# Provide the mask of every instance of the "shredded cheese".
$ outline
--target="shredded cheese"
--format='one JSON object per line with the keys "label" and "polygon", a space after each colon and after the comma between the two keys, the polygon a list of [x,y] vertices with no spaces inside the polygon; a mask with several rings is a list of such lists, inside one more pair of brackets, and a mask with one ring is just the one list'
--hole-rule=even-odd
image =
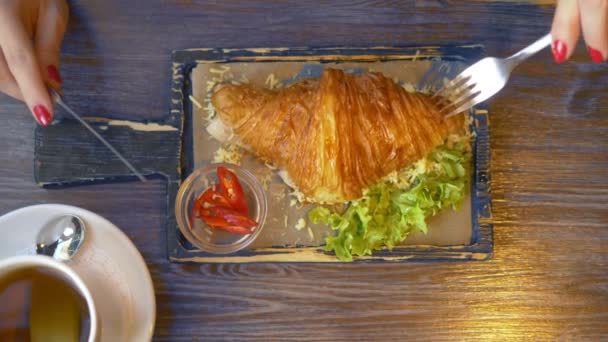
{"label": "shredded cheese", "polygon": [[267,162],[263,163],[265,164],[265,166],[269,168],[269,169],[275,171],[273,170],[277,170],[277,167]]}
{"label": "shredded cheese", "polygon": [[275,89],[279,81],[272,72],[267,78],[265,82],[265,85],[270,89]]}
{"label": "shredded cheese", "polygon": [[300,191],[296,189],[293,190],[293,191],[288,194],[293,197],[294,197],[297,202],[300,203],[304,203],[306,200],[306,198],[304,194]]}
{"label": "shredded cheese", "polygon": [[285,192],[283,191],[271,191],[271,195],[275,200],[280,201],[284,199],[285,197]]}
{"label": "shredded cheese", "polygon": [[214,119],[216,115],[216,111],[211,102],[208,102],[206,107],[205,108],[206,114],[207,112],[206,121],[210,121]]}
{"label": "shredded cheese", "polygon": [[228,79],[232,78],[232,74],[230,72],[230,66],[222,66],[219,68],[210,68],[209,70],[210,74],[215,75],[211,79],[206,81],[206,92],[205,97],[203,103],[205,104],[200,106],[204,108],[204,109],[207,114],[205,119],[210,122],[216,115],[216,111],[211,101],[211,97],[213,93],[213,91],[217,85],[224,82]]}
{"label": "shredded cheese", "polygon": [[302,218],[300,218],[297,222],[295,226],[295,229],[299,231],[307,227],[306,221]]}
{"label": "shredded cheese", "polygon": [[286,171],[282,170],[281,169],[278,173],[278,174],[285,184],[290,188],[291,188],[291,193],[290,191],[289,196],[293,197],[299,204],[303,204],[307,199],[306,197],[297,187]]}
{"label": "shredded cheese", "polygon": [[267,192],[268,190],[268,186],[272,179],[272,172],[267,172],[260,176],[259,175],[259,179],[263,187]]}
{"label": "shredded cheese", "polygon": [[226,147],[228,148],[221,147],[215,152],[213,161],[216,163],[220,163],[224,162],[233,164],[240,165],[243,155],[243,154],[239,147],[233,144]]}
{"label": "shredded cheese", "polygon": [[307,231],[310,239],[312,242],[314,239],[314,235],[312,229],[309,227],[307,227]]}
{"label": "shredded cheese", "polygon": [[206,83],[206,90],[207,92],[211,92],[218,83],[219,79],[217,78],[212,78],[212,80],[208,80]]}
{"label": "shredded cheese", "polygon": [[410,83],[408,82],[403,82],[405,83],[401,86],[408,92],[411,93],[415,93],[416,91],[415,87]]}
{"label": "shredded cheese", "polygon": [[428,84],[423,87],[424,88],[417,90],[421,93],[428,95],[434,94],[435,90],[432,85],[430,85]]}
{"label": "shredded cheese", "polygon": [[[401,189],[408,189],[411,185],[418,175],[426,173],[428,169],[429,170],[434,169],[440,166],[433,162],[432,162],[425,157],[421,159],[416,162],[411,166],[398,171],[393,171],[383,178],[384,181],[387,181],[392,184]],[[364,194],[367,193],[367,189],[364,190]]]}
{"label": "shredded cheese", "polygon": [[211,68],[209,69],[210,73],[212,73],[220,75],[220,77],[224,75],[224,74],[230,70],[230,67],[225,65],[224,65],[219,68],[220,69],[216,68]]}
{"label": "shredded cheese", "polygon": [[190,95],[189,94],[189,98],[192,103],[196,106],[199,108],[197,109],[201,109],[204,107],[201,104],[194,96]]}

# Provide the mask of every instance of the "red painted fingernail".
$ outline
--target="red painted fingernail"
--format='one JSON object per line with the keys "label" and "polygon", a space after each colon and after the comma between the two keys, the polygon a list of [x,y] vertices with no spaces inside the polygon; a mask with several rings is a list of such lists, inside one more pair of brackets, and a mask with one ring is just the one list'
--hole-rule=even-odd
{"label": "red painted fingernail", "polygon": [[589,46],[587,48],[590,56],[593,61],[594,62],[598,64],[603,63],[604,59],[604,58],[601,52]]}
{"label": "red painted fingernail", "polygon": [[566,59],[567,53],[567,47],[563,41],[559,40],[554,40],[552,46],[552,50],[555,62],[559,64],[563,63]]}
{"label": "red painted fingernail", "polygon": [[50,124],[51,120],[51,116],[49,112],[45,106],[41,105],[36,105],[33,109],[34,114],[38,122],[41,126],[47,126]]}
{"label": "red painted fingernail", "polygon": [[54,81],[60,84],[62,83],[62,80],[59,72],[57,68],[53,65],[48,65],[47,67],[47,71],[50,78]]}

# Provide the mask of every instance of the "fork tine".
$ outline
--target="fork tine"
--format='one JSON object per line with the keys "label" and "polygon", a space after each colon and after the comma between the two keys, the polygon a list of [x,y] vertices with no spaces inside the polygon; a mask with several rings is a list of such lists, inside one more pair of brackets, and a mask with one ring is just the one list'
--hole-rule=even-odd
{"label": "fork tine", "polygon": [[462,84],[454,89],[453,89],[447,94],[443,97],[445,98],[453,103],[457,102],[464,97],[469,96],[466,94],[470,94],[471,88],[472,90],[475,86],[475,82],[474,84],[472,80],[470,80],[463,84]]}
{"label": "fork tine", "polygon": [[470,96],[471,92],[470,92],[476,85],[471,81],[469,81],[463,84],[444,96],[441,97],[439,101],[435,102],[437,107],[443,110],[450,107],[450,104],[455,104]]}
{"label": "fork tine", "polygon": [[438,108],[440,108],[444,105],[449,105],[450,102],[448,97],[446,96],[441,96],[437,101],[436,103],[435,103]]}
{"label": "fork tine", "polygon": [[[451,111],[447,111],[447,109],[454,108],[458,108],[477,97],[480,93],[479,89],[478,91],[474,92],[469,92],[460,97],[454,101],[453,101],[447,106],[441,109],[439,113],[443,113],[450,112],[451,114]],[[474,88],[470,89],[473,90]]]}
{"label": "fork tine", "polygon": [[448,114],[444,116],[444,120],[456,115],[457,115],[466,110],[469,109],[480,102],[482,102],[477,100],[481,97],[480,96],[478,96],[482,93],[479,91],[475,93],[473,97],[469,98],[471,99],[463,103],[458,107],[452,111]]}
{"label": "fork tine", "polygon": [[468,101],[472,97],[478,96],[478,92],[472,93],[476,86],[475,84],[467,84],[466,86],[461,88],[457,90],[457,94],[450,94],[450,98],[444,98],[443,97],[444,101],[440,101],[440,103],[446,103],[443,106],[438,103],[437,105],[440,110],[439,113],[446,113],[451,108],[458,107],[464,102]]}
{"label": "fork tine", "polygon": [[437,92],[431,97],[434,98],[438,96],[442,93],[456,86],[461,84],[463,81],[466,82],[472,77],[470,76],[466,76],[466,77],[461,74],[454,79],[450,81],[446,84]]}
{"label": "fork tine", "polygon": [[454,87],[461,84],[463,81],[466,82],[461,74],[454,79],[448,82],[438,91],[431,97],[434,98],[438,97],[452,89]]}

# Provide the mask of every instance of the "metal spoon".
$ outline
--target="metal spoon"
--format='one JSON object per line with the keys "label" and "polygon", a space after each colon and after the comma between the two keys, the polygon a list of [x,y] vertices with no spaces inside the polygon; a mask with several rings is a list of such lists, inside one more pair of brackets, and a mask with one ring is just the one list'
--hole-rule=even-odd
{"label": "metal spoon", "polygon": [[84,240],[86,227],[83,221],[80,217],[73,215],[63,215],[56,221],[44,227],[38,234],[36,240],[36,253],[52,257],[57,260],[64,261],[70,260],[78,251]]}

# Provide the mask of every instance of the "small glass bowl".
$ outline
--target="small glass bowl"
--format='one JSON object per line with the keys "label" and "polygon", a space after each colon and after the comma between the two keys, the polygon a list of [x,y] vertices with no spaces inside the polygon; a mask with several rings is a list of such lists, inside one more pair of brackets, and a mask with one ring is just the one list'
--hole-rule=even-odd
{"label": "small glass bowl", "polygon": [[[267,199],[261,184],[252,173],[238,165],[223,163],[208,165],[194,171],[182,184],[177,194],[175,206],[176,219],[181,232],[190,243],[204,251],[216,254],[227,254],[236,252],[250,245],[262,231],[267,214]],[[240,235],[207,226],[201,219],[195,217],[192,212],[194,202],[200,195],[210,187],[218,183],[217,170],[221,165],[235,173],[242,186],[247,201],[249,212],[249,217],[258,223],[250,235]]]}

